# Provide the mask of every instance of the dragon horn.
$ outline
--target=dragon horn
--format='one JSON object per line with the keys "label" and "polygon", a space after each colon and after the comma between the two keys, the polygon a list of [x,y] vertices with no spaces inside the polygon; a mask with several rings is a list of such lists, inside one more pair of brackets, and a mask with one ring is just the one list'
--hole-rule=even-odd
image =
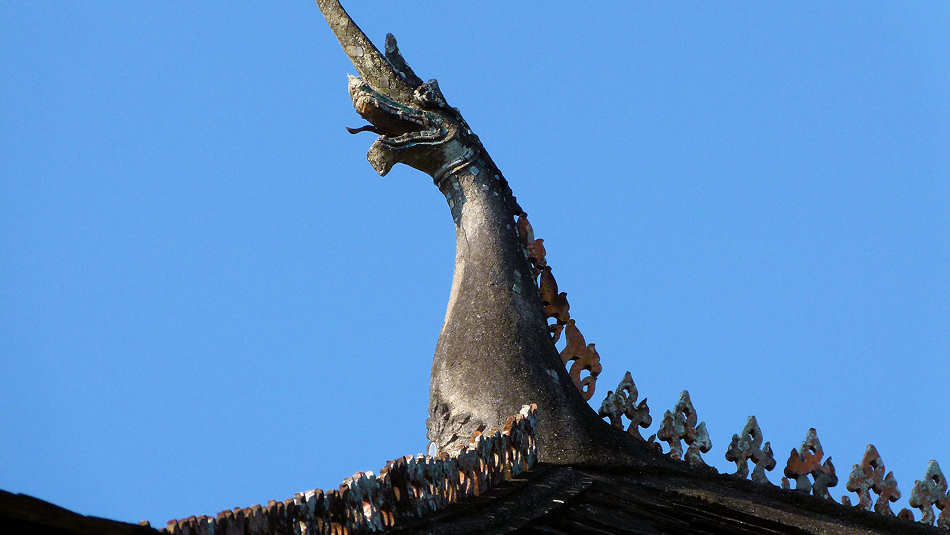
{"label": "dragon horn", "polygon": [[345,11],[338,0],[315,0],[318,6],[336,37],[357,71],[373,90],[386,95],[401,103],[408,104],[412,102],[413,89],[409,86]]}

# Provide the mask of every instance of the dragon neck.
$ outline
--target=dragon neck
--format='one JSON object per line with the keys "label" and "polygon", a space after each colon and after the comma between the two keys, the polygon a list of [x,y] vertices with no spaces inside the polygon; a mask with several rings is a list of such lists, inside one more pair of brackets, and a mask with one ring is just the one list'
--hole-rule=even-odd
{"label": "dragon neck", "polygon": [[432,367],[427,431],[431,451],[448,451],[466,442],[478,430],[503,427],[506,418],[526,403],[538,404],[540,460],[558,463],[583,462],[593,464],[622,462],[624,456],[617,451],[629,451],[629,460],[636,457],[636,449],[624,436],[598,417],[581,396],[559,357],[550,333],[534,273],[526,259],[514,218],[521,212],[505,180],[492,163],[478,160],[447,174],[437,183],[448,203],[457,233],[455,270],[446,315],[436,347]]}

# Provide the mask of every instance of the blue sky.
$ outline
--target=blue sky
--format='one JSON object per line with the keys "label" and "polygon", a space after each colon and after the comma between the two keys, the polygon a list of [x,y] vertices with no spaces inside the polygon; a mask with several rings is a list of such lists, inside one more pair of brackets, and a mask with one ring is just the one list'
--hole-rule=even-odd
{"label": "blue sky", "polygon": [[[424,451],[429,367],[450,286],[455,236],[447,206],[427,176],[401,166],[381,180],[363,158],[373,135],[347,136],[343,126],[360,126],[346,93],[347,61],[313,3],[208,2],[0,3],[0,336],[0,489],[31,494],[85,514],[164,525],[166,520],[289,497],[303,488],[333,488],[356,470],[376,470],[390,458]],[[507,177],[546,246],[550,263],[588,341],[596,342],[604,366],[596,401],[630,369],[657,422],[687,388],[714,441],[708,462],[731,471],[723,456],[730,439],[754,413],[781,464],[814,425],[841,478],[835,497],[869,441],[875,444],[906,497],[932,457],[950,471],[950,210],[950,63],[950,8],[947,3],[615,3],[592,9],[565,2],[533,3],[347,2],[351,14],[379,45],[390,30],[420,77],[437,77],[451,105],[459,106]]]}

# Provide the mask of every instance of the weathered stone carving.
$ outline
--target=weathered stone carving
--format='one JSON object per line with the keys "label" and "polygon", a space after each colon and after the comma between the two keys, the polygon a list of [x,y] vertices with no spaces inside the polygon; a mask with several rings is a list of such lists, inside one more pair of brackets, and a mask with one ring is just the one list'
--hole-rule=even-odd
{"label": "weathered stone carving", "polygon": [[[609,390],[598,411],[599,416],[608,418],[611,424],[615,427],[622,430],[624,428],[622,419],[624,415],[631,421],[625,432],[642,441],[644,440],[637,427],[647,428],[653,423],[646,397],[637,404],[638,390],[628,370],[614,392]],[[653,442],[655,435],[651,435],[648,442]]]}
{"label": "weathered stone carving", "polygon": [[948,483],[936,460],[930,460],[926,471],[923,480],[916,480],[909,499],[909,505],[920,510],[922,514],[921,523],[928,525],[934,525],[935,517],[932,506],[936,506],[941,512],[936,521],[936,527],[950,530],[950,493],[948,493]]}
{"label": "weathered stone carving", "polygon": [[238,533],[246,535],[269,535],[275,533],[299,533],[335,535],[345,533],[381,531],[441,509],[464,498],[478,495],[508,479],[519,476],[533,467],[537,461],[537,444],[535,436],[537,422],[536,405],[525,405],[518,415],[507,419],[503,429],[476,432],[469,444],[451,453],[440,453],[437,457],[420,456],[399,458],[387,463],[378,476],[370,472],[360,472],[345,480],[338,490],[325,491],[318,489],[303,492],[283,501],[270,501],[265,508],[259,505],[222,511],[216,517],[202,516],[169,521],[164,531],[173,534],[191,535],[221,533]]}
{"label": "weathered stone carving", "polygon": [[[547,263],[543,240],[535,238],[535,234],[526,214],[520,214],[517,221],[518,234],[525,257],[529,261],[534,277],[540,276],[539,283],[539,291],[546,318],[553,319],[555,323],[547,325],[556,344],[560,339],[562,332],[567,328],[567,342],[560,356],[565,365],[572,362],[569,372],[571,378],[585,400],[590,400],[595,391],[597,377],[602,369],[599,355],[596,351],[594,344],[587,344],[569,313],[570,305],[564,292],[559,292],[557,282],[550,267]],[[580,374],[585,371],[589,373],[582,380]]]}
{"label": "weathered stone carving", "polygon": [[751,477],[752,481],[765,484],[771,484],[766,475],[765,471],[774,469],[776,462],[769,442],[763,443],[763,435],[755,417],[750,415],[740,435],[734,434],[725,456],[726,460],[736,463],[737,471],[734,475],[743,479],[748,476],[747,460],[751,460],[755,464]]}
{"label": "weathered stone carving", "polygon": [[556,321],[548,327],[552,334],[554,342],[558,341],[564,327],[570,319],[569,311],[570,307],[565,292],[558,292],[558,286],[551,270],[551,266],[544,266],[540,274],[539,289],[544,310],[545,316],[550,319],[552,318]]}
{"label": "weathered stone carving", "polygon": [[[885,474],[884,463],[874,445],[868,444],[863,458],[860,464],[854,464],[846,484],[847,490],[858,494],[859,502],[855,507],[866,510],[872,510],[871,493],[872,489],[879,496],[873,506],[875,512],[888,516],[895,516],[888,502],[895,502],[902,496],[892,471]],[[842,496],[842,503],[850,506],[850,500],[848,496]]]}
{"label": "weathered stone carving", "polygon": [[546,265],[546,250],[543,244],[543,239],[536,239],[534,233],[533,228],[528,219],[526,214],[523,213],[518,215],[517,224],[518,233],[525,256],[531,264],[533,275],[536,277]]}
{"label": "weathered stone carving", "polygon": [[[673,412],[665,411],[663,420],[657,433],[657,438],[669,444],[670,448],[669,454],[673,459],[684,460],[693,466],[706,466],[700,454],[708,452],[711,448],[712,443],[707,431],[705,421],[696,426],[697,415],[687,390],[683,390]],[[688,447],[684,456],[680,440],[687,442]]]}
{"label": "weathered stone carving", "polygon": [[[567,342],[560,355],[564,365],[573,362],[569,370],[569,375],[585,400],[590,400],[595,391],[597,378],[602,369],[599,355],[596,351],[594,344],[587,344],[569,313],[570,305],[564,292],[559,292],[557,282],[546,260],[546,251],[543,245],[543,240],[535,238],[535,234],[526,214],[521,213],[518,217],[516,227],[523,252],[531,267],[533,276],[541,275],[538,284],[545,317],[555,321],[548,328],[555,343],[559,341],[563,330],[567,328]],[[585,371],[589,373],[582,380],[580,374]]]}
{"label": "weathered stone carving", "polygon": [[[572,362],[568,372],[571,378],[585,400],[590,400],[594,393],[597,377],[602,371],[599,355],[595,348],[595,343],[587,344],[583,336],[576,327],[575,322],[572,318],[567,324],[565,331],[566,345],[560,353],[562,361],[565,365]],[[582,379],[580,374],[585,371],[589,373]]]}
{"label": "weathered stone carving", "polygon": [[543,245],[543,239],[536,239],[532,226],[528,219],[526,214],[522,213],[518,217],[516,226],[523,253],[531,266],[533,277],[541,276],[539,282],[539,289],[546,317],[555,319],[555,324],[548,326],[557,342],[561,331],[570,318],[569,310],[570,306],[566,298],[566,293],[558,291],[557,283],[552,271],[546,260],[546,251]]}
{"label": "weathered stone carving", "polygon": [[378,134],[366,157],[381,176],[399,162],[428,174],[447,201],[456,230],[456,261],[448,308],[433,357],[427,425],[430,451],[452,451],[477,429],[501,425],[506,415],[516,411],[527,398],[537,403],[541,415],[539,436],[556,437],[539,445],[541,458],[553,463],[639,464],[647,451],[633,447],[636,440],[605,423],[585,402],[592,397],[601,365],[594,344],[587,344],[573,323],[562,352],[550,340],[559,341],[570,320],[566,294],[559,292],[547,262],[544,241],[536,238],[525,213],[511,191],[508,182],[456,107],[449,106],[436,80],[423,81],[407,64],[392,36],[387,36],[385,55],[378,50],[336,0],[317,0],[318,6],[360,77],[350,77],[348,91],[358,114],[371,124],[350,130]]}
{"label": "weathered stone carving", "polygon": [[[832,499],[827,489],[837,485],[838,479],[830,456],[825,460],[824,464],[820,464],[824,454],[815,429],[811,427],[798,450],[792,449],[784,471],[786,477],[782,479],[782,488],[789,489],[788,477],[796,480],[796,492],[811,493],[815,496],[827,499]],[[813,482],[809,481],[808,475],[812,476]]]}

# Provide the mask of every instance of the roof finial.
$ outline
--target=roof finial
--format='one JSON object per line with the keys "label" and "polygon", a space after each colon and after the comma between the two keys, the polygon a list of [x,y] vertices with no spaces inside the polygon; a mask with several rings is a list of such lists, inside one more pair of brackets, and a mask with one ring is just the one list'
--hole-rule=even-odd
{"label": "roof finial", "polygon": [[[692,466],[707,466],[699,453],[706,453],[711,449],[712,443],[707,431],[705,421],[696,426],[697,418],[696,411],[691,401],[688,391],[683,390],[673,412],[665,411],[663,420],[657,433],[657,438],[668,443],[670,447],[669,455],[674,459],[685,461]],[[688,446],[684,456],[680,442],[682,439]]]}
{"label": "roof finial", "polygon": [[744,479],[748,476],[747,460],[752,460],[755,465],[751,477],[752,481],[765,484],[771,484],[764,471],[774,469],[776,462],[769,442],[763,443],[763,435],[755,416],[749,416],[747,422],[740,435],[734,435],[725,455],[725,459],[736,463],[737,469],[735,476]]}
{"label": "roof finial", "polygon": [[[815,496],[827,499],[832,499],[826,488],[837,486],[838,480],[830,455],[823,464],[819,464],[823,458],[824,453],[815,428],[810,428],[806,436],[798,450],[792,449],[784,471],[786,478],[782,478],[782,488],[789,489],[788,477],[796,480],[796,491],[804,493],[811,493]],[[808,478],[809,474],[813,479],[812,483]]]}

